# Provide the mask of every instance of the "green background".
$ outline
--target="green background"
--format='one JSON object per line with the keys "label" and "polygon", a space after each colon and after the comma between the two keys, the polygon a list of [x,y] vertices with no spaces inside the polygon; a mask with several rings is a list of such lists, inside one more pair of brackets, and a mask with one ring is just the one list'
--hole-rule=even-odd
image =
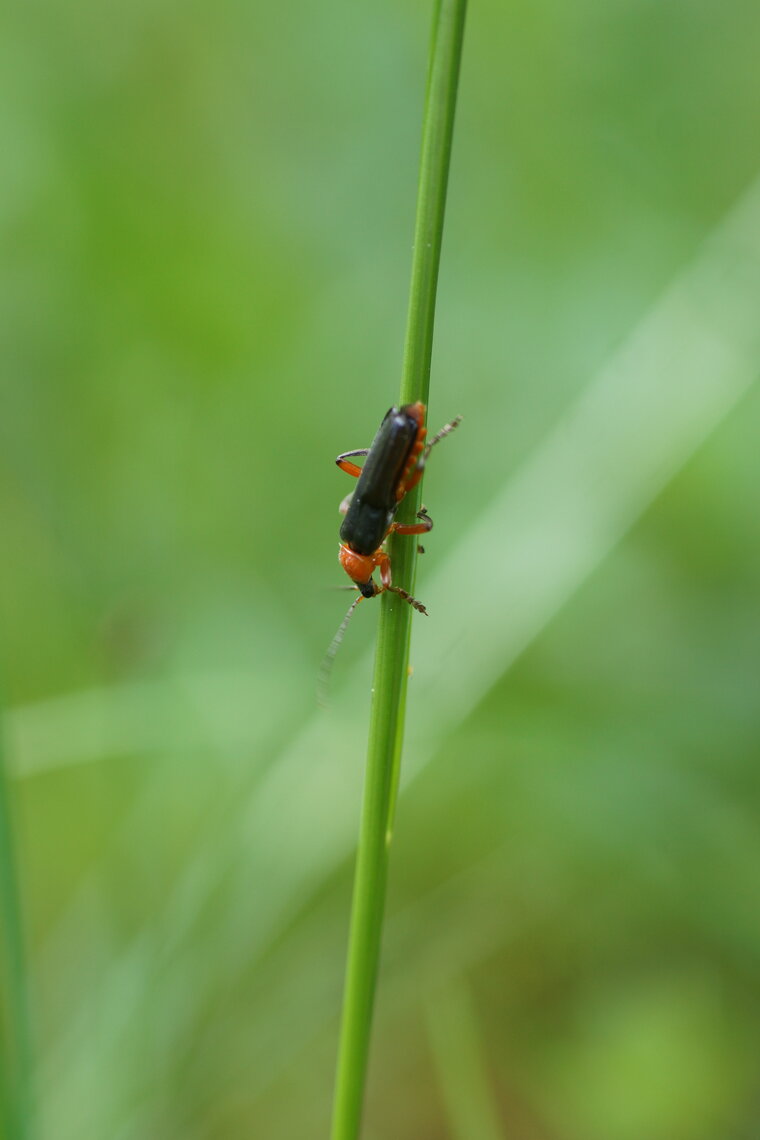
{"label": "green background", "polygon": [[[366,445],[399,387],[429,20],[428,5],[29,2],[8,14],[0,54],[2,404],[0,414],[0,619],[5,730],[31,972],[39,1135],[46,1140],[211,1140],[326,1136],[328,1128],[376,610],[360,607],[335,666],[330,709],[319,711],[314,694],[320,659],[348,603],[336,557],[339,502],[351,484],[332,464],[337,452]],[[417,772],[399,801],[366,1116],[366,1140],[754,1140],[760,1133],[760,597],[760,399],[752,384],[760,358],[737,331],[748,375],[681,448],[665,430],[658,478],[638,480],[632,508],[611,494],[605,536],[579,535],[583,572],[565,577],[520,642],[501,643],[545,566],[560,566],[575,538],[557,533],[515,597],[499,577],[521,540],[497,515],[474,571],[414,622],[407,770]],[[418,597],[513,486],[540,524],[542,506],[520,479],[672,282],[704,257],[730,341],[739,296],[754,324],[760,290],[751,274],[723,291],[709,236],[758,176],[760,13],[755,2],[472,2],[468,18],[441,273],[429,425],[463,414],[464,424],[431,460],[424,497],[436,524],[418,569]],[[482,674],[472,644],[456,663],[471,694],[461,712],[425,678],[427,622],[478,641],[492,671]],[[687,346],[675,333],[664,389],[674,424],[694,406]],[[483,601],[494,622],[473,628],[468,602]],[[597,437],[620,433],[613,400]],[[760,229],[747,225],[741,242],[759,248]],[[649,435],[633,441],[645,467]]]}

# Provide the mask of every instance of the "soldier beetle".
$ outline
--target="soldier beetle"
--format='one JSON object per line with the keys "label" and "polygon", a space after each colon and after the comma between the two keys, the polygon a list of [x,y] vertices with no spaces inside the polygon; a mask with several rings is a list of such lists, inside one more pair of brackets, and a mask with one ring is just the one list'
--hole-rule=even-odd
{"label": "soldier beetle", "polygon": [[[339,562],[360,594],[348,611],[328,651],[322,673],[326,677],[349,620],[360,601],[389,591],[397,594],[422,614],[428,614],[423,603],[392,583],[391,560],[384,545],[390,534],[421,535],[431,530],[434,523],[423,506],[417,515],[418,522],[403,525],[394,519],[402,500],[421,480],[430,451],[435,445],[458,426],[462,417],[457,416],[426,443],[425,404],[418,403],[391,407],[385,416],[370,447],[342,453],[334,460],[342,470],[358,479],[354,491],[343,500],[339,508],[344,517],[340,530]],[[366,457],[362,467],[351,461],[360,456]],[[380,575],[380,585],[373,576],[376,569]]]}

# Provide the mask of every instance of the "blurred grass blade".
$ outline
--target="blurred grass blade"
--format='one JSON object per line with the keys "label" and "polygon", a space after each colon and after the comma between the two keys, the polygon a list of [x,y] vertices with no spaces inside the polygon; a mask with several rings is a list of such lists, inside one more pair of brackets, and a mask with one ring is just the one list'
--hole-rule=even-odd
{"label": "blurred grass blade", "polygon": [[438,1087],[446,1110],[451,1140],[505,1140],[487,1071],[487,1056],[482,1042],[475,1012],[464,982],[460,980],[428,997],[426,1012],[429,1036],[438,1075]]}
{"label": "blurred grass blade", "polygon": [[27,1140],[33,1135],[32,1114],[32,1056],[27,967],[11,805],[5,765],[2,735],[0,730],[0,983],[0,1032],[2,1039],[0,1074],[0,1121],[4,1121],[4,1134],[11,1140]]}
{"label": "blurred grass blade", "polygon": [[[412,608],[395,594],[387,591],[381,599],[362,815],[356,863],[332,1128],[332,1140],[352,1140],[359,1135],[384,909],[391,821],[403,739]],[[466,0],[436,0],[433,16],[423,128],[410,294],[400,404],[421,401],[427,405],[437,285],[466,6]],[[395,583],[410,595],[413,591],[417,544],[407,539],[389,544]],[[407,496],[399,512],[399,521],[410,522],[420,508],[420,486]]]}
{"label": "blurred grass blade", "polygon": [[456,596],[455,620],[425,623],[416,645],[420,703],[425,707],[435,693],[437,718],[421,722],[411,754],[422,756],[475,707],[483,695],[603,559],[756,380],[760,366],[760,182],[756,182],[722,224],[708,236],[695,260],[680,274],[607,362],[542,444],[477,519],[448,560],[426,581],[425,598],[436,613]]}

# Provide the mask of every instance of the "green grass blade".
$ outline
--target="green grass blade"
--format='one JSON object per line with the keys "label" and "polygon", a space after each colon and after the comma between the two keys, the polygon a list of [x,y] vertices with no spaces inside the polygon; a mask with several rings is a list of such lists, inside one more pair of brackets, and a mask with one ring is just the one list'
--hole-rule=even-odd
{"label": "green grass blade", "polygon": [[451,149],[466,6],[465,0],[436,0],[432,30],[420,165],[411,281],[400,401],[404,403],[420,400],[426,404],[428,397],[436,296]]}
{"label": "green grass blade", "polygon": [[[411,607],[396,595],[387,592],[382,596],[375,666],[364,799],[356,866],[332,1132],[333,1140],[354,1140],[359,1134],[384,907],[390,829],[401,751],[408,668]],[[428,394],[436,293],[466,3],[462,0],[439,0],[434,12],[425,107],[410,296],[400,403],[428,402]],[[395,583],[411,593],[413,589],[417,544],[406,539],[390,546]],[[419,508],[421,488],[408,495],[399,514],[400,521],[411,521]]]}

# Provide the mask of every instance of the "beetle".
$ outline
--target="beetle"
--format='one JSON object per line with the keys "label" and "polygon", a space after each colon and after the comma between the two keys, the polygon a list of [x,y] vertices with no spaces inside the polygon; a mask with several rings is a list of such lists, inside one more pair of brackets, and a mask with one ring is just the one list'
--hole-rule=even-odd
{"label": "beetle", "polygon": [[[335,464],[358,480],[355,491],[343,501],[340,508],[345,516],[340,531],[339,561],[364,598],[370,598],[392,588],[390,559],[383,547],[388,535],[394,532],[407,535],[424,534],[432,528],[432,521],[423,508],[418,514],[419,523],[401,524],[393,520],[403,498],[421,479],[428,450],[424,444],[427,430],[424,426],[425,406],[418,402],[400,407],[391,407],[384,418],[370,448],[344,453],[337,457]],[[352,462],[352,457],[367,455],[363,468]],[[379,569],[382,585],[378,586],[373,577],[375,569]]]}
{"label": "beetle", "polygon": [[[341,503],[340,510],[345,515],[340,531],[339,561],[364,598],[370,598],[388,590],[397,592],[422,612],[426,612],[423,606],[391,583],[391,560],[383,547],[389,534],[420,535],[432,529],[433,522],[424,507],[417,513],[418,523],[403,524],[393,521],[404,496],[420,482],[431,448],[457,427],[462,417],[457,417],[449,423],[426,445],[425,404],[417,403],[391,407],[385,416],[370,447],[340,454],[335,461],[340,468],[358,479],[354,492]],[[362,468],[352,462],[352,457],[367,456]],[[373,577],[375,569],[379,569],[382,585],[378,586]]]}
{"label": "beetle", "polygon": [[[396,593],[421,613],[428,614],[424,605],[401,588],[392,584],[391,561],[384,544],[390,534],[420,535],[432,530],[433,522],[424,506],[417,514],[417,523],[403,524],[394,520],[403,498],[421,481],[429,453],[435,445],[458,426],[462,416],[457,416],[426,443],[425,404],[417,403],[391,407],[383,419],[370,447],[341,453],[334,461],[342,470],[358,479],[354,491],[343,500],[339,508],[344,517],[340,530],[339,562],[360,594],[351,606],[330,647],[322,671],[325,684],[328,671],[349,620],[358,603],[387,591]],[[362,467],[352,461],[359,456],[367,457]],[[380,585],[373,578],[375,570],[380,570]]]}

